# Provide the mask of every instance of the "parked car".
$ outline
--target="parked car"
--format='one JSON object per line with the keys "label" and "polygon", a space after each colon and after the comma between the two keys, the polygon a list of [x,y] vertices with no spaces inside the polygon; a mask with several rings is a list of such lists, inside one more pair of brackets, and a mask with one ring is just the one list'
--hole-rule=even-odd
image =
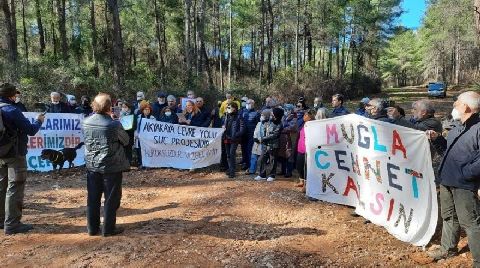
{"label": "parked car", "polygon": [[431,82],[427,85],[428,95],[430,97],[439,97],[444,98],[446,97],[447,85],[443,82]]}

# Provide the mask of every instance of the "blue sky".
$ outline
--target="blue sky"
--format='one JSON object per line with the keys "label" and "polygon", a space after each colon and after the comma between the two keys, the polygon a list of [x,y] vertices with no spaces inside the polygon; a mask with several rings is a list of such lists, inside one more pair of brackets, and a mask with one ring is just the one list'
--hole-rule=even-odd
{"label": "blue sky", "polygon": [[425,0],[403,0],[402,5],[404,12],[405,10],[404,14],[400,17],[400,24],[408,28],[417,29],[421,24],[424,13],[426,9],[426,5]]}

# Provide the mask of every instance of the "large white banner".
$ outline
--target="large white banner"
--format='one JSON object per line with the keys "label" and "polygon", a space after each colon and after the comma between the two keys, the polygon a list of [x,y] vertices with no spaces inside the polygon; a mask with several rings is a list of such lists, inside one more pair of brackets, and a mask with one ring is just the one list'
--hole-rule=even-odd
{"label": "large white banner", "polygon": [[168,167],[182,169],[193,169],[206,167],[215,164],[220,163],[221,155],[221,140],[223,129],[215,128],[205,128],[165,123],[148,119],[143,119],[139,122],[138,135],[140,143],[142,158],[142,165],[149,167]]}
{"label": "large white banner", "polygon": [[374,223],[384,227],[397,238],[417,246],[425,246],[434,234],[438,216],[436,191],[431,159],[429,142],[424,132],[370,119],[353,114],[332,119],[307,122],[306,127],[307,165],[307,195],[324,201],[357,207],[355,212]]}
{"label": "large white banner", "polygon": [[[63,158],[63,152],[60,152],[65,148],[74,148],[80,143],[84,141],[84,139],[81,128],[82,127],[83,115],[79,114],[65,113],[47,113],[46,118],[39,132],[34,136],[29,136],[27,146],[28,147],[27,160],[28,170],[45,172],[53,170],[53,166],[51,161],[48,158],[42,159],[41,155],[43,150],[53,150],[61,153]],[[86,149],[83,147],[76,151],[76,157],[73,162],[75,166],[85,165],[84,153]],[[34,122],[39,113],[28,112],[23,114],[29,121]],[[52,160],[58,160],[60,156],[56,157],[57,153],[49,154],[53,156]],[[63,167],[68,168],[70,163],[66,160]]]}

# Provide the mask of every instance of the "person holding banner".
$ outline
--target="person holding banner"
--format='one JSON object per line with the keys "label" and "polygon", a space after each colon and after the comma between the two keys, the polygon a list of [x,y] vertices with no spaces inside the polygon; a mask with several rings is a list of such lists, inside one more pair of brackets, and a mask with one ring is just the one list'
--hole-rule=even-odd
{"label": "person holding banner", "polygon": [[462,123],[453,127],[448,134],[446,139],[434,130],[426,130],[427,135],[439,152],[443,152],[443,158],[440,165],[436,182],[440,184],[440,205],[443,222],[441,242],[441,248],[427,252],[435,261],[458,255],[457,247],[460,237],[460,227],[464,228],[467,235],[469,248],[473,256],[473,267],[480,267],[480,201],[477,193],[480,183],[480,119],[479,115],[480,107],[480,95],[472,90],[461,94],[453,105],[452,116],[454,120],[458,120]]}
{"label": "person holding banner", "polygon": [[102,232],[103,236],[111,236],[119,234],[123,232],[122,228],[117,227],[116,222],[116,212],[120,205],[122,189],[122,172],[129,170],[130,164],[125,156],[124,147],[129,144],[129,138],[119,121],[112,119],[113,115],[111,111],[112,102],[110,96],[104,93],[100,93],[95,98],[92,104],[94,114],[83,121],[83,131],[85,138],[85,144],[86,148],[85,159],[87,171],[87,225],[88,233],[91,237],[100,233],[100,211],[102,194],[104,195],[103,228]]}
{"label": "person holding banner", "polygon": [[34,229],[32,225],[21,223],[23,204],[25,184],[27,177],[27,161],[26,161],[28,137],[36,134],[40,129],[45,117],[43,114],[38,115],[34,123],[30,122],[15,105],[15,96],[17,91],[15,86],[9,83],[0,84],[0,102],[1,118],[5,129],[0,140],[1,155],[0,160],[0,229],[4,229],[6,235],[10,235],[18,233],[24,233]]}
{"label": "person holding banner", "polygon": [[148,101],[142,101],[140,104],[140,109],[139,107],[140,114],[138,117],[136,130],[135,135],[136,140],[135,144],[137,155],[139,169],[143,167],[142,162],[142,160],[140,142],[138,139],[138,134],[142,119],[151,119],[156,120],[154,116],[152,114],[152,108]]}
{"label": "person holding banner", "polygon": [[195,103],[200,112],[200,118],[201,116],[200,123],[200,127],[209,127],[211,122],[211,111],[207,110],[206,105],[205,107],[204,99],[201,97],[197,97]]}
{"label": "person holding banner", "polygon": [[[297,167],[296,167],[299,174],[299,182],[294,186],[301,187],[302,187],[302,191],[305,192],[305,181],[306,179],[305,172],[307,168],[306,165],[306,153],[305,130],[305,125],[302,125],[302,129],[301,127],[299,137],[297,148]],[[309,109],[305,114],[304,113],[303,120],[305,123],[309,121],[314,120],[317,112],[313,109]]]}
{"label": "person holding banner", "polygon": [[180,117],[178,122],[180,123],[178,124],[193,126],[200,127],[202,124],[202,115],[200,109],[196,106],[194,102],[190,100],[187,100],[185,109],[183,112],[183,117]]}
{"label": "person holding banner", "polygon": [[174,124],[178,124],[178,117],[176,113],[173,113],[170,107],[166,107],[164,108],[163,108],[160,114],[158,121],[163,122]]}
{"label": "person holding banner", "polygon": [[236,153],[238,145],[241,141],[246,129],[244,121],[242,117],[238,111],[238,104],[235,102],[231,102],[227,107],[226,112],[224,140],[226,155],[227,156],[228,168],[227,175],[228,173],[229,178],[234,178],[236,169]]}
{"label": "person holding banner", "polygon": [[130,124],[128,126],[124,126],[124,128],[129,137],[129,144],[124,147],[127,159],[128,159],[130,164],[132,164],[133,160],[133,155],[134,137],[134,133],[136,129],[136,117],[133,112],[132,110],[132,106],[130,103],[126,102],[122,102],[121,106],[120,119],[121,123],[124,119],[131,118]]}
{"label": "person holding banner", "polygon": [[344,96],[341,94],[336,94],[332,96],[332,102],[331,102],[333,109],[331,113],[329,114],[331,118],[335,117],[349,114],[350,112],[343,106],[344,104]]}

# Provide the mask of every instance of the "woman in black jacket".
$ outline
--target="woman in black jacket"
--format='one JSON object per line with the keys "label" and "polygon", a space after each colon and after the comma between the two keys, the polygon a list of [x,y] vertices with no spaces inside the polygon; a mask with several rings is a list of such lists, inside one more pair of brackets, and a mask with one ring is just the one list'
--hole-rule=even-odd
{"label": "woman in black jacket", "polygon": [[178,124],[178,119],[179,121],[177,114],[172,112],[171,108],[167,106],[168,107],[163,108],[160,113],[160,117],[159,117],[158,121],[168,123],[174,124]]}
{"label": "woman in black jacket", "polygon": [[225,125],[224,124],[225,132],[224,141],[228,164],[228,174],[229,178],[235,178],[235,164],[236,153],[238,145],[242,140],[242,138],[245,133],[245,125],[242,116],[238,112],[238,107],[237,103],[233,102],[227,106],[226,112]]}
{"label": "woman in black jacket", "polygon": [[201,126],[202,122],[202,118],[200,109],[196,106],[194,102],[190,100],[186,101],[186,106],[184,112],[183,111],[184,118],[179,118],[179,122],[181,125],[198,126],[196,127]]}

